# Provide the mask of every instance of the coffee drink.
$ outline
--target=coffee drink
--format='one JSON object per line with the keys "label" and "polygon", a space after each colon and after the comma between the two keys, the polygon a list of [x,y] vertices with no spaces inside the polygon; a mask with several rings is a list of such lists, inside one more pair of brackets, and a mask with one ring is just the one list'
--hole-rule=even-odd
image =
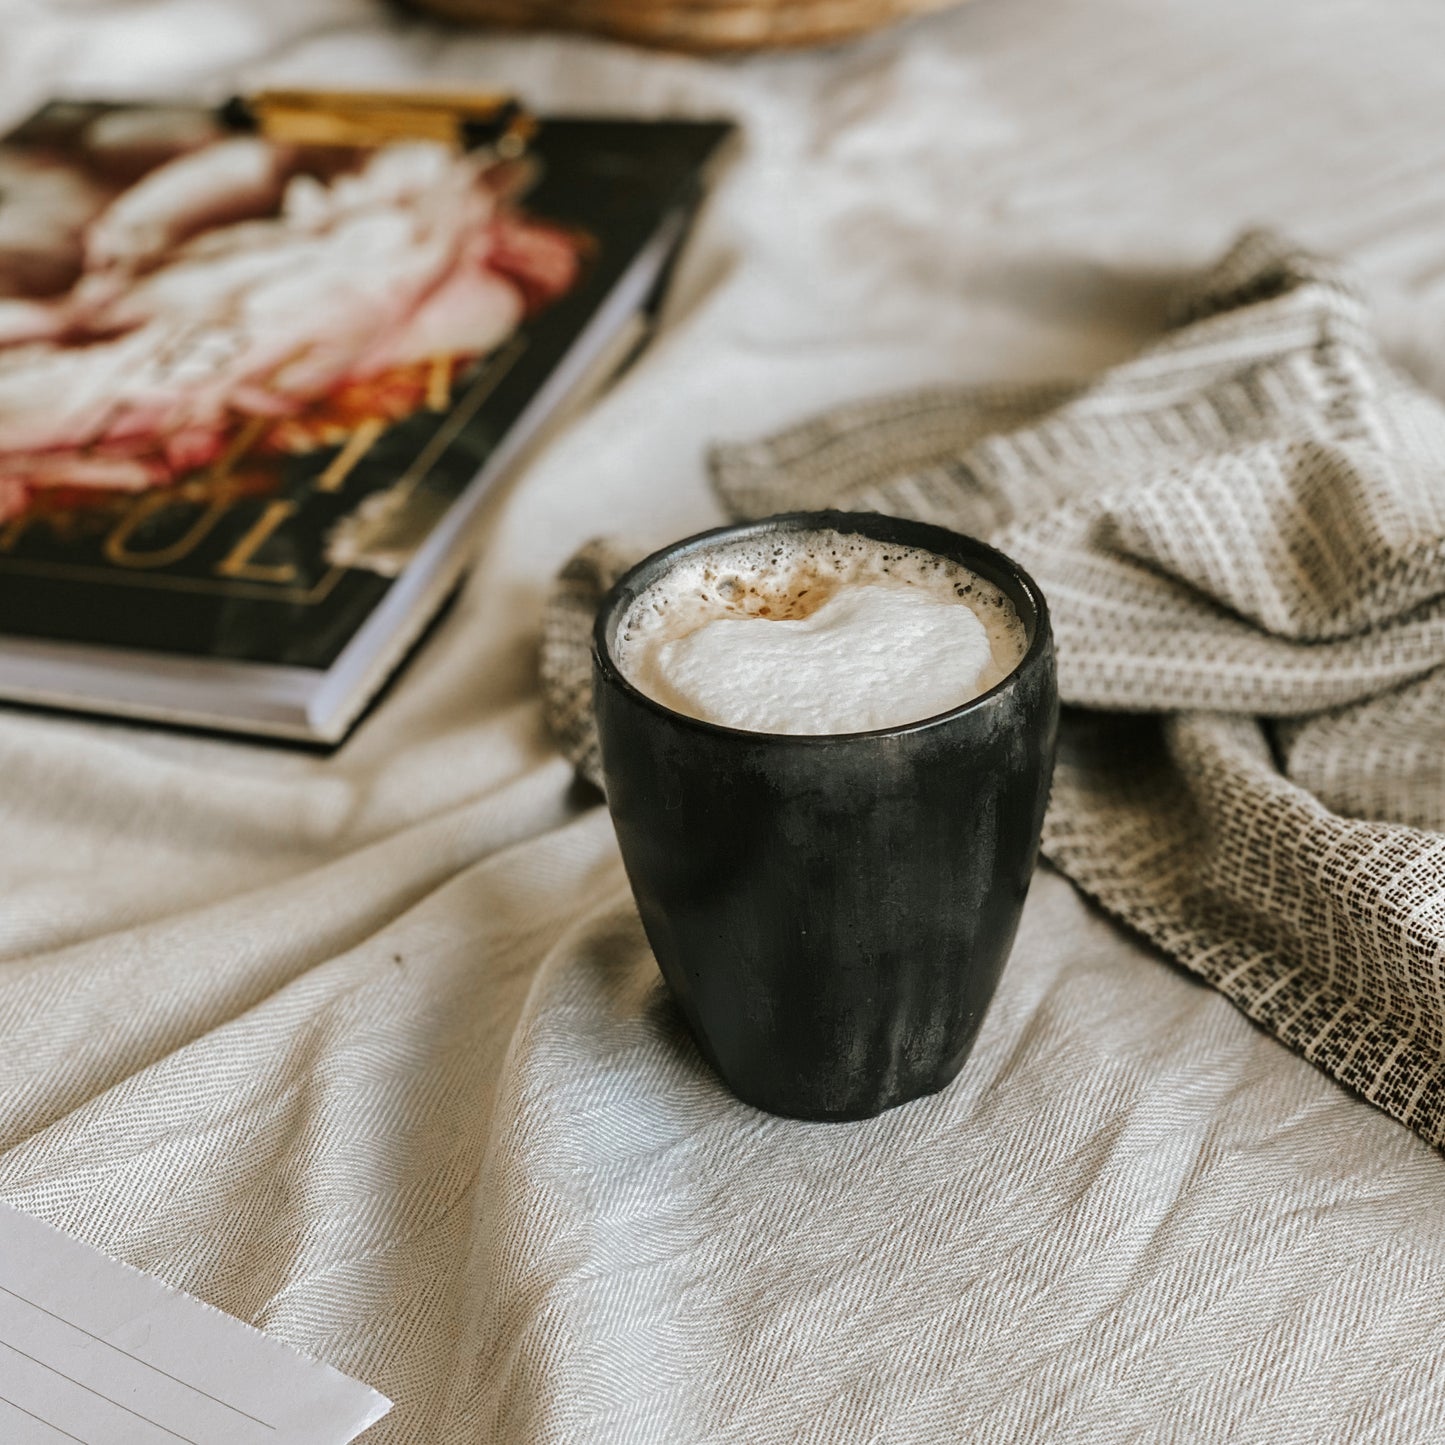
{"label": "coffee drink", "polygon": [[1019,665],[1029,641],[1022,619],[1002,589],[953,559],[920,549],[883,543],[857,533],[818,531],[731,540],[684,558],[639,595],[623,620],[616,644],[617,663],[632,685],[669,708],[706,721],[758,732],[827,735],[888,728],[928,718],[962,705],[992,688]]}
{"label": "coffee drink", "polygon": [[984,543],[932,525],[869,513],[815,512],[775,517],[686,539],[647,558],[620,579],[601,605],[593,635],[593,702],[608,807],[645,932],[669,989],[703,1056],[740,1099],[775,1113],[815,1120],[859,1119],[941,1088],[955,1076],[973,1044],[1012,942],[1035,861],[1052,766],[1058,703],[1047,604],[1018,564]]}

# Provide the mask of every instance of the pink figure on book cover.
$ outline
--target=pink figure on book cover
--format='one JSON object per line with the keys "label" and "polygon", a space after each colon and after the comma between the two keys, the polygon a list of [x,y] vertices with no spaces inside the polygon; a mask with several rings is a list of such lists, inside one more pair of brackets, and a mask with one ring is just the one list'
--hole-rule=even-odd
{"label": "pink figure on book cover", "polygon": [[461,153],[432,142],[401,142],[370,150],[286,146],[223,132],[183,110],[153,115],[147,131],[132,111],[102,112],[62,147],[0,147],[0,180],[8,201],[0,227],[0,522],[41,498],[71,506],[88,492],[139,491],[238,460],[303,452],[444,403],[457,370],[506,341],[529,312],[564,293],[575,281],[585,239],[530,218],[516,204],[526,168],[483,151]]}

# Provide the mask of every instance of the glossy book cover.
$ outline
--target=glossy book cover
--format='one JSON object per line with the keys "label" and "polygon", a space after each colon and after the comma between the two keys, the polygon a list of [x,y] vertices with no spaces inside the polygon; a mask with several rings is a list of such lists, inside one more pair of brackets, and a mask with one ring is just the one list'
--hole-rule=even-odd
{"label": "glossy book cover", "polygon": [[700,173],[729,130],[712,123],[541,120],[524,153],[411,138],[374,146],[287,143],[233,127],[219,113],[197,107],[54,102],[0,144],[0,636],[328,669],[531,404],[642,249],[697,195]]}

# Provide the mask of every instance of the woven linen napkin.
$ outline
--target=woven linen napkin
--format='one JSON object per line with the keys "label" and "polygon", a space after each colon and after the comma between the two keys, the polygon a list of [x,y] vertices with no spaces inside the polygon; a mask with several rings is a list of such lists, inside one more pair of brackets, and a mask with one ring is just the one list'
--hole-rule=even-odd
{"label": "woven linen napkin", "polygon": [[[1342,271],[1266,232],[1251,232],[1180,294],[1167,330],[1138,355],[1082,386],[967,391],[936,389],[843,407],[760,443],[715,449],[712,475],[728,511],[740,518],[826,506],[900,513],[987,538],[1034,574],[1052,606],[1066,719],[1043,847],[1047,858],[1098,904],[1218,989],[1267,1031],[1439,1147],[1445,1137],[1445,704],[1445,409],[1386,363],[1371,333],[1363,302]],[[599,597],[636,554],[600,541],[575,556],[560,576],[544,618],[542,673],[549,718],[562,747],[587,777],[599,781],[587,650]]]}

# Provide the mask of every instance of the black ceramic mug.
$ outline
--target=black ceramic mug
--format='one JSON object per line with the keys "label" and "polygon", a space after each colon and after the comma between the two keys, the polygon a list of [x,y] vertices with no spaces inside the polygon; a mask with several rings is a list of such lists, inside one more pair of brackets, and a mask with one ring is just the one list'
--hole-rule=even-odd
{"label": "black ceramic mug", "polygon": [[[593,637],[594,695],[608,805],[648,941],[704,1056],[740,1099],[776,1114],[819,1120],[857,1120],[939,1089],[954,1079],[974,1041],[1012,944],[1034,866],[1053,764],[1058,708],[1053,646],[1045,600],[1027,573],[993,547],[939,527],[871,513],[810,512],[705,532],[653,554],[621,578],[602,604]],[[932,552],[962,564],[1002,589],[1026,626],[1028,645],[1018,667],[988,692],[945,713],[874,731],[822,736],[740,731],[683,715],[644,695],[621,674],[613,653],[618,628],[636,597],[685,557],[737,538],[827,529]]]}

